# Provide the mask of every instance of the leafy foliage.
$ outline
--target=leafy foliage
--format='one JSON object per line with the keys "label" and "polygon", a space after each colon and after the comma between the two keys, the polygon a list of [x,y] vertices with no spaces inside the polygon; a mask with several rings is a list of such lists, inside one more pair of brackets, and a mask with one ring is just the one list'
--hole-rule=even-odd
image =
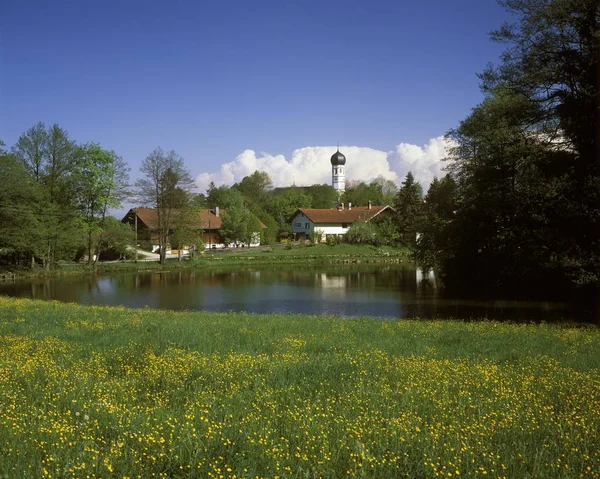
{"label": "leafy foliage", "polygon": [[371,223],[362,221],[358,221],[350,227],[344,236],[344,241],[353,244],[370,244],[375,245],[379,244],[378,236],[376,227]]}
{"label": "leafy foliage", "polygon": [[311,198],[310,207],[313,208],[331,208],[335,207],[338,200],[338,193],[331,185],[325,184],[316,184],[308,187],[305,194]]}
{"label": "leafy foliage", "polygon": [[227,245],[232,243],[236,246],[248,245],[253,242],[255,234],[260,233],[261,229],[260,222],[257,217],[248,210],[241,201],[230,205],[223,215],[223,220],[221,229],[221,233]]}
{"label": "leafy foliage", "polygon": [[454,146],[449,155],[450,178],[432,184],[426,200],[417,255],[424,264],[438,267],[451,285],[462,283],[489,291],[505,290],[568,294],[581,290],[589,299],[596,295],[600,284],[600,123],[600,42],[600,23],[597,2],[585,0],[506,0],[501,3],[519,18],[515,25],[503,25],[491,38],[508,45],[500,65],[489,67],[481,76],[485,99],[448,136]]}

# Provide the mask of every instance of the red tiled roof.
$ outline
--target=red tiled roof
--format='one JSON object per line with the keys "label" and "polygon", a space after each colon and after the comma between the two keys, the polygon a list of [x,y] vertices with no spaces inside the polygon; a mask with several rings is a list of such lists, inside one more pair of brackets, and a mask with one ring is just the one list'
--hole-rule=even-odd
{"label": "red tiled roof", "polygon": [[[221,208],[220,215],[216,216],[214,210],[207,209],[203,209],[190,213],[190,221],[195,229],[214,230],[219,230],[222,226],[222,215],[227,213]],[[132,208],[127,214],[123,220],[127,219],[131,215],[132,221],[134,216],[136,213],[139,221],[140,219],[148,229],[157,229],[157,210],[153,208]],[[268,228],[261,221],[261,228]]]}
{"label": "red tiled roof", "polygon": [[326,209],[315,209],[301,208],[297,210],[292,217],[295,217],[298,212],[302,213],[311,220],[314,224],[331,223],[350,223],[360,221],[368,222],[374,217],[386,209],[393,210],[388,204],[384,206],[356,207],[340,209],[336,208]]}

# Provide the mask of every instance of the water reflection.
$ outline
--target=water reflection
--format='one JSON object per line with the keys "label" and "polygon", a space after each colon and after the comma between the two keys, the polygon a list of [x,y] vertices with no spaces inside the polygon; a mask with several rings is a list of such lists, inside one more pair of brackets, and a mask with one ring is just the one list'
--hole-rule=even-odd
{"label": "water reflection", "polygon": [[250,268],[231,271],[214,271],[192,270],[118,274],[108,276],[66,277],[0,284],[0,294],[39,299],[51,299],[88,304],[101,304],[170,309],[187,309],[198,310],[317,314],[329,314],[341,316],[370,316],[384,318],[401,318],[405,317],[436,318],[534,320],[576,319],[565,305],[547,302],[501,301],[475,301],[445,296],[433,272],[421,270],[410,264],[394,265],[353,265],[314,267]]}

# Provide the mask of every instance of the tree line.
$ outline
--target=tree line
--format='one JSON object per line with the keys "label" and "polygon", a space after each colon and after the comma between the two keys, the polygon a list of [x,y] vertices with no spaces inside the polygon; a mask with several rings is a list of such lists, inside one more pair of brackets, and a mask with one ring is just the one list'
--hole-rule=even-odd
{"label": "tree line", "polygon": [[47,128],[43,123],[38,123],[20,137],[9,153],[0,141],[0,176],[4,182],[0,192],[0,261],[5,264],[40,266],[48,269],[64,258],[72,259],[87,253],[90,265],[101,250],[115,247],[119,248],[124,241],[128,241],[129,231],[115,219],[107,215],[109,208],[117,207],[128,194],[128,168],[121,157],[95,143],[78,144],[70,139],[66,131],[57,124]]}
{"label": "tree line", "polygon": [[[165,151],[157,147],[142,161],[140,178],[130,184],[128,166],[120,156],[96,143],[79,144],[69,138],[68,132],[57,124],[47,127],[40,122],[22,134],[9,151],[2,142],[0,149],[0,174],[6,186],[0,190],[0,264],[21,266],[51,268],[61,261],[70,261],[86,258],[89,265],[94,266],[100,257],[110,253],[119,257],[132,256],[134,238],[131,228],[107,213],[112,208],[119,208],[125,200],[156,209],[160,260],[164,263],[168,246],[175,248],[192,245],[202,248],[201,232],[194,228],[194,216],[199,209],[220,207],[225,212],[220,233],[227,243],[250,243],[255,232],[262,231],[261,242],[271,244],[291,234],[290,217],[297,208],[331,208],[342,202],[359,206],[394,203],[399,193],[393,182],[378,178],[369,183],[351,181],[341,197],[330,185],[320,184],[303,187],[274,188],[268,173],[257,171],[231,186],[217,186],[212,182],[205,193],[194,193],[193,181],[182,157],[175,150]],[[393,224],[389,222],[377,226],[356,226],[348,241],[377,244],[397,244],[403,239]]]}

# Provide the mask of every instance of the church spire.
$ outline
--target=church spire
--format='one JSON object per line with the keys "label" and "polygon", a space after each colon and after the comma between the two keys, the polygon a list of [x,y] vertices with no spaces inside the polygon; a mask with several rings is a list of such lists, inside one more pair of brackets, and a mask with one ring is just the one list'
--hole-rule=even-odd
{"label": "church spire", "polygon": [[341,194],[345,189],[345,174],[344,170],[345,168],[346,158],[339,150],[339,144],[338,142],[336,154],[335,152],[331,157],[332,173],[332,187]]}

